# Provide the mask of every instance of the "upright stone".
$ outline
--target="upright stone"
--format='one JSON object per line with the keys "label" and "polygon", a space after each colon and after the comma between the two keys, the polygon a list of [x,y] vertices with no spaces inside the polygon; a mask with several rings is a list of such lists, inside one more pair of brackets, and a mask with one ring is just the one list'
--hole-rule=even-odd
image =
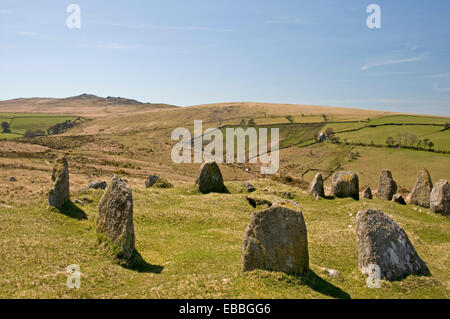
{"label": "upright stone", "polygon": [[340,198],[348,197],[352,197],[356,200],[359,200],[359,180],[357,174],[353,172],[349,171],[338,171],[333,175],[332,182],[332,187],[333,195]]}
{"label": "upright stone", "polygon": [[105,191],[100,201],[98,211],[97,228],[97,232],[105,234],[110,240],[120,248],[122,258],[128,260],[131,258],[135,249],[135,239],[133,219],[133,209],[132,190],[126,186],[124,181],[116,176],[114,176]]}
{"label": "upright stone", "polygon": [[444,179],[440,179],[434,186],[432,191],[430,195],[430,208],[432,212],[439,213],[446,216],[450,216],[450,187],[448,181]]}
{"label": "upright stone", "polygon": [[204,194],[213,192],[218,193],[226,193],[226,188],[224,184],[221,172],[219,167],[215,161],[209,161],[211,162],[206,162],[201,166],[199,174],[196,180],[196,184],[198,185],[200,192]]}
{"label": "upright stone", "polygon": [[430,175],[427,169],[424,168],[419,171],[416,182],[412,191],[407,197],[407,201],[409,204],[413,204],[424,207],[430,207],[430,197],[433,186]]}
{"label": "upright stone", "polygon": [[389,200],[390,201],[396,193],[397,191],[397,184],[393,179],[391,171],[384,169],[380,172],[379,184],[377,193],[377,197],[381,199]]}
{"label": "upright stone", "polygon": [[381,278],[391,281],[401,279],[409,275],[430,275],[429,270],[424,261],[419,257],[405,232],[396,222],[379,210],[368,210],[359,211],[356,218],[356,229],[358,252],[358,260],[359,268],[363,274],[368,274],[374,265],[379,266]]}
{"label": "upright stone", "polygon": [[70,196],[69,191],[69,176],[68,163],[66,157],[59,157],[56,161],[53,168],[52,177],[52,187],[48,194],[49,205],[56,208],[61,209]]}
{"label": "upright stone", "polygon": [[373,197],[372,192],[370,187],[368,187],[364,190],[363,197],[365,199],[371,199],[369,200],[373,199]]}
{"label": "upright stone", "polygon": [[284,273],[303,273],[309,269],[309,259],[307,237],[307,231],[301,209],[292,209],[281,203],[273,206],[266,210],[253,214],[252,219],[246,230],[243,242],[242,251],[242,267],[243,271],[251,271],[257,269],[286,272]]}
{"label": "upright stone", "polygon": [[309,192],[312,196],[317,197],[315,196],[323,197],[325,196],[323,182],[323,178],[321,174],[319,173],[317,173],[310,186],[310,190]]}

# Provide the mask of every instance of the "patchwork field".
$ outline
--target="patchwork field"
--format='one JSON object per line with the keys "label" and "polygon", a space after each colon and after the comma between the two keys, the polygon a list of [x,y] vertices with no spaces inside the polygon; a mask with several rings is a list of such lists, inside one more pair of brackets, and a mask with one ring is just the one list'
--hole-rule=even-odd
{"label": "patchwork field", "polygon": [[67,121],[75,121],[80,118],[77,116],[61,116],[55,115],[37,114],[28,114],[0,113],[0,123],[7,122],[10,126],[10,132],[6,133],[0,131],[0,139],[11,139],[21,137],[29,130],[35,131],[39,130],[47,134],[47,130],[54,125],[60,123]]}
{"label": "patchwork field", "polygon": [[[444,130],[450,118],[328,107],[255,103],[225,103],[179,108],[163,104],[143,104],[132,100],[85,95],[66,99],[23,99],[0,102],[0,122],[10,121],[11,133],[0,133],[0,180],[4,186],[0,190],[0,297],[5,298],[450,298],[450,219],[413,205],[403,206],[382,200],[321,199],[315,202],[307,193],[308,184],[317,172],[324,173],[326,194],[330,192],[331,174],[337,170],[350,169],[359,175],[361,192],[367,185],[376,191],[380,171],[384,168],[390,169],[404,196],[412,190],[419,168],[427,167],[434,182],[442,178],[450,179],[450,154],[435,151],[450,151],[450,130]],[[258,164],[221,164],[220,168],[230,194],[200,194],[194,184],[200,164],[174,164],[171,159],[172,142],[170,135],[174,128],[184,127],[192,131],[194,120],[203,120],[203,129],[233,127],[280,128],[280,171],[274,176],[261,176]],[[307,226],[311,271],[303,276],[263,271],[241,273],[241,246],[245,229],[253,212],[263,209],[249,205],[242,182],[250,180],[258,189],[251,196],[271,201],[276,198],[295,198],[301,205]],[[369,289],[357,266],[355,220],[356,212],[366,208],[382,209],[404,228],[417,251],[431,270],[431,277],[411,277],[395,282],[382,281],[382,289]],[[98,190],[77,191],[96,180],[109,181],[113,173],[126,178],[133,191],[136,247],[146,263],[135,269],[127,269],[118,264],[110,250],[99,244],[95,229],[98,203],[104,191]],[[46,195],[50,185],[53,162],[59,154],[65,154],[69,162],[72,203],[60,212],[47,208]],[[84,119],[62,134],[29,138],[21,136],[28,130],[45,130],[58,122],[80,118]],[[79,263],[82,273],[81,290],[67,289],[65,267]],[[150,173],[162,176],[176,186],[172,189],[144,188],[144,180]],[[433,148],[418,149],[401,147],[399,139],[414,135],[416,146],[419,140],[434,142]],[[331,129],[338,141],[317,142],[314,137]],[[328,277],[324,268],[338,269],[343,277]],[[395,141],[389,148],[386,142],[389,136]],[[75,198],[83,200],[84,205],[73,204]]]}

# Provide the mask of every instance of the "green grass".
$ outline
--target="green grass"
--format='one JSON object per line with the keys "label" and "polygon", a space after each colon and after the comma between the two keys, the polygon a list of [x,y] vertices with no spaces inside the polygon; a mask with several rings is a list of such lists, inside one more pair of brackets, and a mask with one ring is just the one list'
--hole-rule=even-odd
{"label": "green grass", "polygon": [[[404,207],[381,201],[356,201],[348,199],[324,200],[315,201],[293,188],[265,180],[254,181],[258,190],[251,195],[271,199],[286,191],[290,191],[301,204],[307,225],[311,272],[303,277],[268,271],[241,272],[241,246],[244,232],[254,210],[247,202],[242,184],[237,182],[225,183],[232,194],[217,194],[201,195],[192,184],[177,185],[172,189],[133,189],[136,248],[148,264],[137,270],[125,269],[112,259],[111,253],[98,244],[95,226],[97,206],[103,191],[91,190],[78,196],[90,198],[93,202],[82,207],[88,219],[77,219],[79,209],[72,209],[66,215],[46,208],[43,198],[13,204],[11,209],[2,209],[0,216],[0,265],[2,272],[0,279],[0,297],[5,298],[384,298],[449,298],[450,265],[448,259],[450,236],[450,220],[425,210],[422,214],[414,211],[411,206]],[[419,254],[427,262],[433,277],[411,277],[399,282],[382,282],[382,289],[368,289],[357,267],[357,254],[355,232],[355,213],[368,207],[379,208],[389,214],[404,227]],[[67,289],[64,269],[71,264],[79,264],[83,274],[79,291]],[[329,278],[321,271],[322,267],[338,269],[344,275],[340,278]],[[262,191],[268,186],[269,192]]]}
{"label": "green grass", "polygon": [[336,133],[339,132],[356,129],[363,128],[368,123],[364,122],[353,122],[349,123],[329,123],[324,126],[321,130],[321,132],[325,132],[327,128],[332,128]]}
{"label": "green grass", "polygon": [[370,144],[372,141],[376,144],[385,144],[386,140],[389,136],[395,139],[397,138],[397,134],[408,133],[415,134],[417,138],[423,140],[427,138],[431,140],[435,144],[434,149],[450,151],[450,130],[442,131],[443,127],[437,126],[414,125],[410,126],[400,126],[394,125],[392,126],[369,127],[356,131],[337,134],[341,141],[347,140],[349,142],[360,142]]}
{"label": "green grass", "polygon": [[410,123],[419,124],[438,124],[442,125],[448,122],[450,122],[450,118],[433,117],[423,116],[400,115],[391,116],[381,117],[369,121],[369,125],[375,125],[395,123],[398,124]]}
{"label": "green grass", "polygon": [[419,170],[425,167],[430,171],[433,183],[442,178],[450,180],[450,155],[429,152],[404,149],[398,149],[362,147],[356,147],[353,149],[362,155],[356,160],[343,165],[347,169],[353,170],[358,173],[360,181],[360,185],[367,186],[371,186],[373,190],[377,188],[379,174],[383,168],[391,169],[394,179],[398,182],[401,187],[412,190]]}
{"label": "green grass", "polygon": [[12,134],[8,133],[0,133],[0,139],[4,138],[9,139],[20,137],[28,130],[41,130],[45,132],[49,128],[57,123],[61,123],[67,120],[75,120],[79,117],[75,116],[64,116],[44,114],[31,114],[9,113],[0,113],[0,123],[6,121],[10,123],[10,129]]}

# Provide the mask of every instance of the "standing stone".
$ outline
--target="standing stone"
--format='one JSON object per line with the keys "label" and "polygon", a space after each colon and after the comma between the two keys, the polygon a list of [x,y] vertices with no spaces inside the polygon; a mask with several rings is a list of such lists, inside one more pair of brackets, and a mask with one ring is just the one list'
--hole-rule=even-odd
{"label": "standing stone", "polygon": [[250,271],[258,269],[277,271],[288,273],[303,273],[309,269],[309,259],[307,237],[307,231],[301,210],[295,210],[282,205],[274,205],[268,209],[252,215],[252,219],[246,230],[242,248],[242,267],[243,271]]}
{"label": "standing stone", "polygon": [[380,267],[381,273],[381,279],[385,279],[391,281],[401,279],[409,275],[430,275],[429,270],[424,261],[419,257],[405,232],[396,222],[379,210],[373,210],[369,209],[358,212],[356,219],[356,229],[358,252],[358,260],[359,268],[363,274],[369,274],[372,265],[376,265]]}
{"label": "standing stone", "polygon": [[348,197],[352,197],[356,200],[359,200],[359,181],[358,176],[354,172],[348,171],[338,171],[333,175],[332,182],[332,187],[333,195],[340,198]]}
{"label": "standing stone", "polygon": [[368,187],[364,190],[363,197],[365,199],[371,199],[369,200],[373,199],[373,197],[372,192],[370,187]]}
{"label": "standing stone", "polygon": [[402,195],[401,194],[397,194],[393,196],[393,202],[403,205],[407,205],[407,204]]}
{"label": "standing stone", "polygon": [[393,179],[391,171],[384,169],[383,169],[380,174],[378,190],[377,193],[377,197],[381,199],[389,200],[390,201],[396,193],[397,191],[397,184]]}
{"label": "standing stone", "polygon": [[66,157],[59,157],[56,161],[53,168],[52,177],[52,187],[48,193],[48,197],[49,205],[58,209],[61,209],[66,202],[68,201],[70,196],[69,191],[69,176],[68,163]]}
{"label": "standing stone", "polygon": [[220,169],[216,162],[210,161],[211,162],[206,162],[201,166],[199,174],[196,180],[196,183],[199,187],[200,192],[205,194],[213,192],[218,193],[226,193],[226,187],[225,187]]}
{"label": "standing stone", "polygon": [[319,173],[317,173],[310,186],[310,190],[309,192],[312,196],[316,197],[317,196],[321,197],[325,197],[323,182],[323,178],[321,174]]}
{"label": "standing stone", "polygon": [[133,219],[133,209],[132,190],[126,186],[124,181],[116,176],[114,176],[104,193],[99,203],[97,225],[97,232],[105,234],[110,240],[120,248],[120,257],[127,260],[131,258],[135,249],[135,239]]}
{"label": "standing stone", "polygon": [[247,181],[245,181],[244,184],[244,186],[248,192],[252,192],[256,191],[256,189],[254,185]]}
{"label": "standing stone", "polygon": [[145,187],[148,188],[152,187],[159,179],[159,177],[155,175],[149,175],[145,182]]}
{"label": "standing stone", "polygon": [[434,186],[430,196],[430,207],[432,212],[439,213],[446,216],[450,216],[450,187],[448,181],[444,179],[440,179]]}
{"label": "standing stone", "polygon": [[414,187],[411,193],[407,196],[407,201],[409,204],[413,204],[427,208],[430,207],[430,196],[433,186],[430,175],[427,169],[424,168],[419,171],[417,179]]}

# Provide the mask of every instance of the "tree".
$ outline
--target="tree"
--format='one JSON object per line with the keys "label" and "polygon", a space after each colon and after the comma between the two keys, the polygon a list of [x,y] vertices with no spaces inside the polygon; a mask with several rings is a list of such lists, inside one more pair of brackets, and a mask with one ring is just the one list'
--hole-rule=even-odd
{"label": "tree", "polygon": [[8,133],[12,132],[10,130],[10,124],[7,122],[5,121],[1,123],[2,132],[4,133]]}
{"label": "tree", "polygon": [[252,118],[248,121],[248,125],[255,125],[255,121],[254,118]]}
{"label": "tree", "polygon": [[27,130],[24,135],[25,138],[33,138],[39,136],[44,136],[45,134],[45,132],[41,130],[37,129],[39,130],[32,131],[34,130]]}
{"label": "tree", "polygon": [[31,130],[27,130],[24,135],[25,138],[34,138],[36,136],[35,132]]}
{"label": "tree", "polygon": [[395,142],[393,137],[389,136],[389,138],[388,136],[385,143],[390,147],[392,147],[394,145],[394,141]]}
{"label": "tree", "polygon": [[450,122],[446,122],[444,126],[445,128],[445,130],[450,129]]}
{"label": "tree", "polygon": [[325,123],[329,122],[328,121],[327,115],[326,114],[322,114],[322,116],[324,120]]}
{"label": "tree", "polygon": [[417,142],[418,138],[417,139],[417,135],[411,133],[409,136],[409,142],[410,146],[414,146]]}
{"label": "tree", "polygon": [[429,141],[428,146],[430,151],[433,149],[434,145],[435,144],[431,141]]}
{"label": "tree", "polygon": [[319,131],[315,131],[313,135],[316,142],[317,141],[319,140],[319,133],[320,135]]}
{"label": "tree", "polygon": [[333,128],[330,127],[325,130],[325,134],[327,137],[331,137],[335,135],[335,133],[333,129]]}

